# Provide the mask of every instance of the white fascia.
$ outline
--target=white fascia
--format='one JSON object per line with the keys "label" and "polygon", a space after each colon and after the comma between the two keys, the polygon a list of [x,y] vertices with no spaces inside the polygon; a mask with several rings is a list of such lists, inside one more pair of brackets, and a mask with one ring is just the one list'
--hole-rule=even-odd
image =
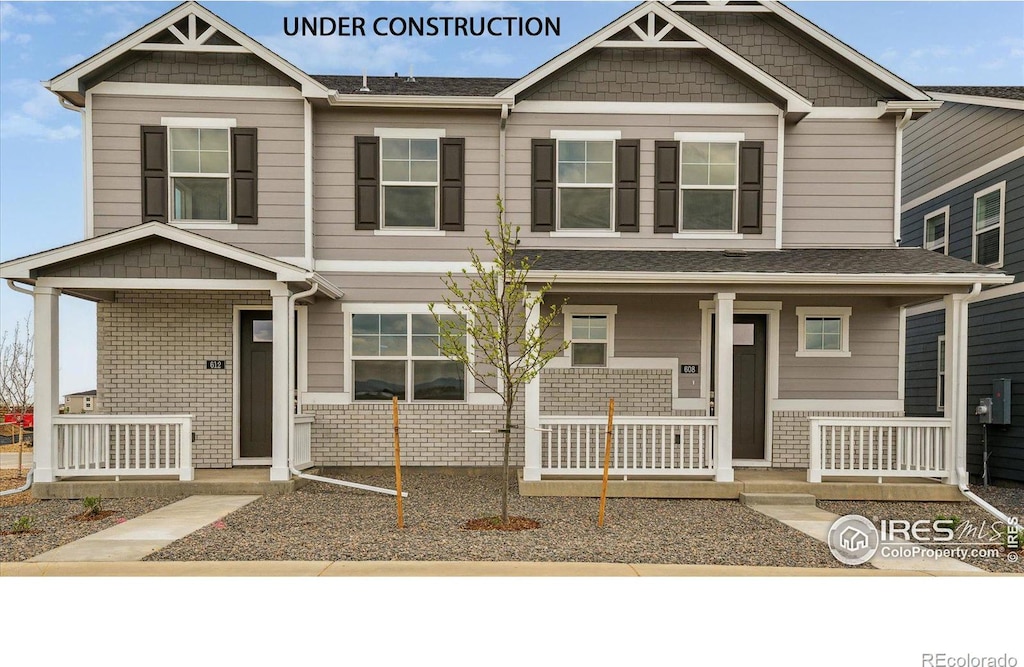
{"label": "white fascia", "polygon": [[1010,284],[1015,276],[994,274],[862,274],[804,273],[742,273],[690,272],[684,273],[668,272],[626,271],[567,271],[533,270],[530,277],[533,282],[556,281],[561,284],[595,283],[600,284],[744,284],[765,284],[800,285],[806,284],[851,285],[972,285],[976,283],[991,285]]}

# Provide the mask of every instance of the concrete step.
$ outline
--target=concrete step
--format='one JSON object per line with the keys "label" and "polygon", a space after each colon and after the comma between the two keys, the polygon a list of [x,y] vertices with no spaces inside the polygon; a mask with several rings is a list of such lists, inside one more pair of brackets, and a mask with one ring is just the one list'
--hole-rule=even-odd
{"label": "concrete step", "polygon": [[742,505],[747,506],[759,505],[760,506],[788,506],[799,505],[814,506],[816,503],[816,498],[813,494],[790,493],[751,493],[741,492],[739,495],[739,500]]}

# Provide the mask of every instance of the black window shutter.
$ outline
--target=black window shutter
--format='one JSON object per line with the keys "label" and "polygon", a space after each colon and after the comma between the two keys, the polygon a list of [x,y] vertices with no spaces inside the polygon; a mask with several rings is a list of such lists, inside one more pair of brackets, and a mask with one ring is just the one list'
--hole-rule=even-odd
{"label": "black window shutter", "polygon": [[679,175],[679,141],[655,141],[655,201],[654,232],[659,233],[675,233],[678,229],[680,188]]}
{"label": "black window shutter", "polygon": [[616,142],[616,231],[623,232],[639,232],[639,160],[640,144],[639,140],[621,140]]}
{"label": "black window shutter", "polygon": [[752,141],[742,141],[739,145],[739,158],[738,207],[739,215],[738,232],[745,234],[762,234],[763,162],[764,142]]}
{"label": "black window shutter", "polygon": [[374,136],[356,136],[355,141],[355,228],[359,230],[370,230],[379,228],[379,139]]}
{"label": "black window shutter", "polygon": [[465,211],[464,200],[465,178],[465,140],[461,138],[441,138],[440,143],[440,213],[441,217],[440,229],[444,231],[463,231],[465,227]]}
{"label": "black window shutter", "polygon": [[556,150],[556,139],[532,139],[532,157],[531,230],[537,232],[549,232],[555,230]]}
{"label": "black window shutter", "polygon": [[162,126],[141,126],[141,177],[142,199],[142,222],[155,221],[168,222],[168,205],[169,201],[168,180],[167,130]]}
{"label": "black window shutter", "polygon": [[237,224],[257,224],[258,196],[258,172],[257,167],[258,149],[257,128],[231,128],[231,149],[232,173],[231,182],[232,204],[232,221]]}

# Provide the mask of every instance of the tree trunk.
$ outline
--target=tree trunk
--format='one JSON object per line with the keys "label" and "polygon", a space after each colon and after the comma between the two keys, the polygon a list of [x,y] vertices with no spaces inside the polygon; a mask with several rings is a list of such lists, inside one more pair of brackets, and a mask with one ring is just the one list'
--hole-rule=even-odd
{"label": "tree trunk", "polygon": [[504,525],[509,524],[508,507],[509,475],[511,428],[512,428],[512,406],[510,401],[506,400],[505,412],[503,463],[502,509],[501,519]]}

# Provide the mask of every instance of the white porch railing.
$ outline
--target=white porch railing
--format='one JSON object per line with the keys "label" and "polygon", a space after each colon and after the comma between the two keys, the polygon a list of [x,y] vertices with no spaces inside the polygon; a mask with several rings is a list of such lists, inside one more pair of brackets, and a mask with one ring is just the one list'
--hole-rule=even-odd
{"label": "white porch railing", "polygon": [[190,481],[195,478],[192,462],[192,415],[61,415],[53,417],[53,464],[55,477],[92,476],[176,476],[183,481]]}
{"label": "white porch railing", "polygon": [[823,476],[844,477],[848,476],[944,478],[949,476],[948,466],[952,456],[952,428],[950,420],[939,418],[810,418],[811,449],[808,482],[820,482]]}
{"label": "white porch railing", "polygon": [[290,459],[292,467],[302,470],[313,466],[311,451],[311,434],[314,415],[294,415],[293,420],[293,429],[291,443]]}
{"label": "white porch railing", "polygon": [[[714,417],[614,417],[609,474],[617,476],[667,476],[694,475],[713,476],[717,422]],[[539,423],[542,430],[541,455],[541,475],[601,475],[603,471],[607,418],[584,416],[542,416]]]}

